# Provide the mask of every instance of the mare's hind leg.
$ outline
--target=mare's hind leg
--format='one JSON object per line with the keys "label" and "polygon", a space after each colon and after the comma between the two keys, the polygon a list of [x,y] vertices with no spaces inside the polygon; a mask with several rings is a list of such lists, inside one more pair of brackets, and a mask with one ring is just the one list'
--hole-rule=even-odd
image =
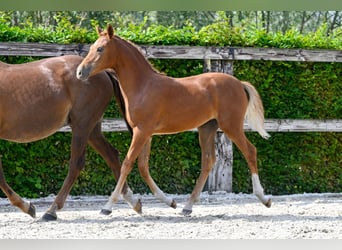
{"label": "mare's hind leg", "polygon": [[143,149],[138,158],[138,165],[139,171],[142,177],[148,185],[151,191],[155,197],[169,206],[173,208],[177,207],[176,201],[174,199],[166,197],[162,190],[160,189],[154,181],[150,174],[149,169],[149,159],[151,146],[151,142],[152,138],[150,138],[146,144],[145,144]]}
{"label": "mare's hind leg", "polygon": [[187,203],[181,212],[185,215],[191,214],[193,204],[199,200],[200,193],[202,191],[209,174],[212,167],[215,162],[215,137],[218,126],[216,120],[212,120],[198,128],[199,136],[199,141],[201,149],[201,172],[191,195]]}
{"label": "mare's hind leg", "polygon": [[20,209],[25,213],[29,214],[31,217],[35,218],[36,216],[36,210],[33,204],[29,202],[24,201],[6,182],[2,166],[1,157],[0,159],[0,187],[1,189],[5,194],[8,198],[12,205],[16,206]]}
{"label": "mare's hind leg", "polygon": [[243,126],[240,126],[238,129],[234,130],[231,128],[228,130],[221,127],[221,128],[225,133],[237,146],[243,154],[247,161],[251,174],[253,188],[253,192],[262,203],[267,207],[271,207],[271,199],[265,196],[264,193],[263,188],[260,182],[258,174],[257,161],[257,151],[254,145],[249,141],[245,135],[243,130]]}
{"label": "mare's hind leg", "polygon": [[62,209],[64,205],[66,199],[75,181],[79,177],[80,171],[84,168],[85,164],[85,156],[87,141],[88,137],[87,134],[82,134],[78,133],[74,127],[73,129],[71,147],[71,156],[70,160],[68,173],[61,188],[52,204],[45,213],[42,218],[43,221],[48,221],[57,220],[57,216],[56,211]]}
{"label": "mare's hind leg", "polygon": [[[95,127],[90,136],[88,141],[91,146],[100,154],[110,167],[117,181],[118,177],[119,179],[121,166],[119,159],[119,153],[105,138],[101,131],[101,123],[98,123]],[[133,193],[126,183],[123,188],[122,193],[123,197],[136,212],[140,214],[142,211],[142,205],[140,199],[134,199]]]}

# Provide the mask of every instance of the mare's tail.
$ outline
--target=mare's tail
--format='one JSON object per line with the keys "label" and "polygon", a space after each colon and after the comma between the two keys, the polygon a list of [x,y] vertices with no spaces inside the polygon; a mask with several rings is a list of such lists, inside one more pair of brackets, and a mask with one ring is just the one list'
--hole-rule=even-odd
{"label": "mare's tail", "polygon": [[126,109],[122,93],[121,92],[121,91],[118,80],[114,77],[115,73],[113,72],[105,71],[109,77],[113,85],[114,92],[114,96],[119,107],[120,111],[120,112],[123,116],[127,127],[132,136],[133,132],[132,129],[129,125],[127,121],[126,114]]}
{"label": "mare's tail", "polygon": [[257,131],[262,137],[266,139],[270,137],[270,136],[266,131],[264,127],[264,110],[263,106],[262,101],[257,91],[253,85],[247,82],[242,82],[244,88],[248,94],[249,102],[246,113],[246,116],[248,124],[250,125],[252,129]]}

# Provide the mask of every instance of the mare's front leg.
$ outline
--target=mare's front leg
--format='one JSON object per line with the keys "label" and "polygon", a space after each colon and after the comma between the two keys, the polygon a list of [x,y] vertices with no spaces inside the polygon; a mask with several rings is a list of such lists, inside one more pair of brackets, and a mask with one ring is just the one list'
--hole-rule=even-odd
{"label": "mare's front leg", "polygon": [[150,189],[155,197],[157,198],[162,202],[173,208],[177,208],[177,204],[175,200],[171,198],[166,197],[162,190],[160,189],[154,181],[150,174],[149,169],[149,160],[151,147],[151,143],[152,137],[151,137],[144,146],[142,151],[140,155],[139,154],[138,163],[139,171],[141,175],[150,188]]}
{"label": "mare's front leg", "polygon": [[0,159],[0,187],[1,189],[5,194],[8,198],[12,205],[17,207],[20,209],[25,213],[29,214],[31,217],[35,218],[36,216],[36,211],[35,207],[32,203],[24,201],[6,182],[2,166],[1,157]]}
{"label": "mare's front leg", "polygon": [[130,147],[126,156],[123,162],[121,169],[120,176],[117,183],[115,188],[110,197],[108,201],[103,208],[102,207],[101,213],[107,215],[111,213],[113,204],[114,204],[119,200],[120,196],[128,175],[131,171],[134,163],[150,136],[143,133],[136,127],[134,128],[133,129],[133,136]]}
{"label": "mare's front leg", "polygon": [[78,134],[73,132],[71,146],[71,155],[68,173],[65,179],[62,187],[58,193],[54,201],[45,213],[42,218],[43,221],[50,221],[57,220],[57,216],[56,211],[62,209],[64,205],[66,199],[69,194],[72,187],[75,181],[79,177],[80,171],[84,168],[85,164],[85,156],[87,141],[87,136]]}

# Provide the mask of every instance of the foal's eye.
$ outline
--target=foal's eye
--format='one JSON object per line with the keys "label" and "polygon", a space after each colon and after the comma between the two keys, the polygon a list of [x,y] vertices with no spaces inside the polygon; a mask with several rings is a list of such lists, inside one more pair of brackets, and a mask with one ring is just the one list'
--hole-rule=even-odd
{"label": "foal's eye", "polygon": [[103,52],[104,48],[102,47],[98,47],[97,50],[97,52]]}

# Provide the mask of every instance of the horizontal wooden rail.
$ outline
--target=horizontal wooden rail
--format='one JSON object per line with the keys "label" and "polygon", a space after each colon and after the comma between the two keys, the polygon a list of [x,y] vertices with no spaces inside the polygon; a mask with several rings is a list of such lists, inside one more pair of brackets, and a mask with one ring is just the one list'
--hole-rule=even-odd
{"label": "horizontal wooden rail", "polygon": [[304,61],[327,62],[342,62],[342,51],[336,50],[315,50],[293,49],[265,48],[217,47],[187,46],[141,46],[148,58],[189,59],[202,59],[225,60],[260,60],[283,61]]}
{"label": "horizontal wooden rail", "polygon": [[[320,120],[298,119],[265,119],[265,129],[269,132],[342,132],[342,119],[326,120]],[[107,132],[123,132],[128,131],[125,123],[123,119],[104,119],[102,123],[102,131]],[[68,126],[63,126],[58,132],[70,132],[71,128]],[[248,124],[246,122],[244,125],[245,131],[252,131]],[[195,128],[189,131],[197,131]]]}
{"label": "horizontal wooden rail", "polygon": [[[189,46],[165,46],[143,45],[139,45],[143,52],[147,58],[170,59],[184,59],[239,60],[260,60],[283,61],[332,62],[342,62],[342,50],[291,49],[267,48],[243,48],[239,47]],[[86,44],[69,44],[65,45],[44,43],[29,43],[7,42],[0,42],[0,55],[17,56],[38,56],[45,57],[58,56],[70,54],[85,56],[88,52],[90,45]]]}

